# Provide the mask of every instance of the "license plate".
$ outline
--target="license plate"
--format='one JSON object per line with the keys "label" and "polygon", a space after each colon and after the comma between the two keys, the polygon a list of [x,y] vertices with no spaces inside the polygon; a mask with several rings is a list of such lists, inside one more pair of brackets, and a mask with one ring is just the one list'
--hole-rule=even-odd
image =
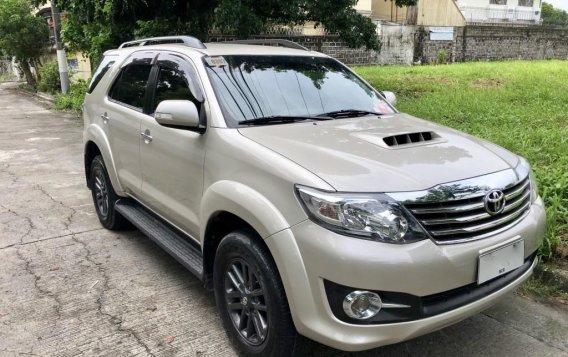
{"label": "license plate", "polygon": [[507,273],[521,266],[524,262],[524,239],[519,239],[503,246],[485,251],[480,252],[479,258],[477,284],[480,284]]}

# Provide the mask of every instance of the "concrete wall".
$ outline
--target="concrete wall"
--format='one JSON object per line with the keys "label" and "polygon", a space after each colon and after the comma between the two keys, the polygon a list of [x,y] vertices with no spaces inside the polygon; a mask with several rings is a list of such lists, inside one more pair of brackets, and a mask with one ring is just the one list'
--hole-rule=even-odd
{"label": "concrete wall", "polygon": [[436,63],[439,50],[445,48],[448,62],[477,61],[505,60],[510,59],[568,59],[568,30],[553,29],[537,26],[517,27],[495,26],[468,26],[455,28],[453,41],[433,41],[429,39],[429,28],[417,30],[415,59],[427,63]]}
{"label": "concrete wall", "polygon": [[418,10],[416,22],[417,25],[428,26],[465,26],[465,19],[454,0],[419,0],[417,10]]}
{"label": "concrete wall", "polygon": [[[274,38],[283,39],[287,39],[297,43],[311,50],[324,53],[333,57],[346,64],[353,65],[359,65],[378,64],[378,53],[374,51],[370,51],[363,48],[349,48],[346,42],[342,40],[336,35],[322,35],[318,36],[294,35],[286,36],[254,36],[250,39],[269,39]],[[209,38],[209,42],[229,41],[234,38],[230,36],[216,36]]]}
{"label": "concrete wall", "polygon": [[355,10],[361,14],[365,16],[371,16],[372,12],[372,0],[359,0],[355,6],[354,7]]}
{"label": "concrete wall", "polygon": [[379,26],[382,47],[377,59],[378,59],[377,64],[384,65],[391,65],[395,64],[402,65],[411,65],[413,62],[414,52],[415,36],[417,28],[415,26],[395,25],[388,25],[384,24]]}
{"label": "concrete wall", "polygon": [[[363,48],[355,49],[349,48],[345,42],[335,35],[311,36],[274,36],[273,38],[285,38],[298,43],[310,49],[330,55],[347,64],[354,65],[410,65],[414,62],[429,63],[437,63],[440,50],[445,49],[447,62],[478,61],[514,59],[568,59],[568,30],[562,30],[537,26],[514,27],[478,25],[453,28],[453,35],[447,40],[432,40],[430,31],[435,29],[430,27],[390,24],[379,24],[378,30],[382,45],[381,52],[368,51]],[[210,39],[212,42],[230,40],[232,37],[218,37]],[[272,38],[267,36],[259,36],[255,38]]]}
{"label": "concrete wall", "polygon": [[454,0],[419,0],[417,6],[413,7],[396,7],[393,0],[373,0],[372,5],[372,15],[373,19],[377,19],[405,24],[421,25],[426,26],[465,26],[465,20],[462,14],[458,8]]}
{"label": "concrete wall", "polygon": [[372,0],[372,18],[400,23],[407,23],[407,14],[408,8],[406,7],[399,8],[395,6],[394,1],[390,0]]}

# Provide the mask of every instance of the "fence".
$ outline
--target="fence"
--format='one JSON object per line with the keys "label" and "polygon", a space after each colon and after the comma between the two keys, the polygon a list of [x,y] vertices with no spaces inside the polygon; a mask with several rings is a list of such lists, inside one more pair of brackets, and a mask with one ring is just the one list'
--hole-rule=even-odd
{"label": "fence", "polygon": [[488,7],[460,6],[460,9],[465,18],[468,23],[513,23],[517,24],[521,23],[528,24],[541,24],[540,11],[531,7],[522,7],[508,8],[503,6],[495,7],[490,6]]}
{"label": "fence", "polygon": [[11,60],[0,59],[0,78],[3,79],[10,79],[14,78],[14,72]]}

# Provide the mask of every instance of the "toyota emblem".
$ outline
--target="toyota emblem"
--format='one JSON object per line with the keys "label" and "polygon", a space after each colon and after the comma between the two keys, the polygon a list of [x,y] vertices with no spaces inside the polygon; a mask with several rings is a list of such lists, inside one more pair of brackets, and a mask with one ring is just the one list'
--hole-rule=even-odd
{"label": "toyota emblem", "polygon": [[504,210],[506,202],[505,201],[505,197],[504,193],[500,190],[492,190],[485,195],[484,202],[485,211],[491,215],[496,215],[500,213]]}

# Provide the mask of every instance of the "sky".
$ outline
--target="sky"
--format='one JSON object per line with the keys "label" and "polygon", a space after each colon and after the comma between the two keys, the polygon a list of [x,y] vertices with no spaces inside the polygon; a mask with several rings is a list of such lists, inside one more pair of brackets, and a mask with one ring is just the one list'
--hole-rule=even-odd
{"label": "sky", "polygon": [[545,0],[542,2],[546,2],[552,5],[556,8],[559,8],[568,11],[568,0]]}

